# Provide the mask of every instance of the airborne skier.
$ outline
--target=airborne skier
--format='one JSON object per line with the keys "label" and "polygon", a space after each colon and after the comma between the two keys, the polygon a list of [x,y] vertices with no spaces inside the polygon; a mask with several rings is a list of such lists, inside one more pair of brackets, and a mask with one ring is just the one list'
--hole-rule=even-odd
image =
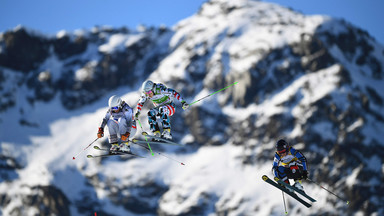
{"label": "airborne skier", "polygon": [[[170,88],[167,88],[164,84],[158,83],[154,83],[150,80],[146,80],[142,85],[142,94],[137,105],[137,110],[135,115],[135,119],[138,119],[141,112],[143,106],[147,100],[151,100],[155,107],[149,110],[148,115],[148,120],[152,133],[157,137],[161,137],[172,141],[170,118],[176,111],[176,106],[172,99],[177,99],[181,103],[183,110],[188,109],[189,105],[181,96],[178,92]],[[157,122],[157,116],[159,116],[162,124],[163,131],[164,132],[160,133],[160,128]]]}
{"label": "airborne skier", "polygon": [[[307,179],[308,175],[307,164],[305,156],[299,151],[289,145],[290,144],[283,139],[277,140],[276,146],[276,152],[274,158],[273,167],[272,169],[275,176],[283,181],[289,185],[289,179],[294,179],[295,182],[293,186],[302,191],[304,191],[300,181],[303,179]],[[286,188],[289,190],[293,192],[291,188]]]}
{"label": "airborne skier", "polygon": [[[115,95],[110,97],[108,102],[109,108],[103,119],[98,131],[97,135],[99,139],[104,136],[104,128],[107,124],[109,132],[109,143],[111,144],[110,153],[115,153],[119,151],[130,153],[129,137],[135,135],[136,131],[136,122],[133,115],[133,109],[119,97]],[[119,140],[118,136],[120,136],[121,143],[119,146]]]}

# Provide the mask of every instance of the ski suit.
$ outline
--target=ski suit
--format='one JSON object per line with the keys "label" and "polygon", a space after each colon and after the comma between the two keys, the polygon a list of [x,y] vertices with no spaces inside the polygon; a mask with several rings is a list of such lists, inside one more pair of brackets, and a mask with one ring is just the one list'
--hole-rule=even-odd
{"label": "ski suit", "polygon": [[143,93],[142,94],[137,105],[137,111],[141,112],[143,106],[147,100],[151,100],[155,107],[149,110],[148,115],[148,121],[152,132],[156,131],[160,131],[159,125],[157,123],[157,116],[159,116],[161,120],[163,125],[163,129],[171,129],[170,119],[169,117],[173,115],[176,111],[175,106],[173,99],[177,99],[180,103],[184,100],[178,92],[170,88],[168,88],[164,85],[160,83],[155,83],[154,85],[153,92],[154,94],[152,98],[147,95]]}
{"label": "ski suit", "polygon": [[128,132],[130,133],[130,137],[134,136],[136,132],[136,122],[134,119],[133,110],[129,105],[124,102],[120,111],[116,113],[109,109],[108,110],[106,114],[101,123],[100,127],[103,128],[107,125],[108,126],[109,134],[109,143],[118,143],[119,139],[118,135],[119,136]]}
{"label": "ski suit", "polygon": [[299,151],[292,147],[291,146],[287,154],[283,157],[280,156],[278,152],[275,153],[272,170],[273,170],[275,176],[284,181],[288,179],[301,179],[303,171],[307,170],[307,166],[306,159],[303,154]]}

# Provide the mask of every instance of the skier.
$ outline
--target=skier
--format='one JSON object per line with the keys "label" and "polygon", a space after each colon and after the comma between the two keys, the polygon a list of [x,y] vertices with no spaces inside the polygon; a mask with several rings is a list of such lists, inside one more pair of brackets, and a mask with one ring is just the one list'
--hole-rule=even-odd
{"label": "skier", "polygon": [[[279,139],[275,145],[276,151],[274,158],[273,167],[272,169],[275,176],[276,177],[289,184],[289,179],[294,179],[295,182],[293,186],[300,190],[304,191],[300,181],[303,179],[307,179],[309,174],[307,168],[307,164],[305,156],[299,151],[289,145],[284,139]],[[287,188],[289,190],[293,192],[293,189]]]}
{"label": "skier", "polygon": [[[115,153],[119,151],[130,153],[129,137],[134,135],[136,132],[136,122],[133,115],[133,109],[119,97],[115,95],[110,97],[108,102],[109,108],[103,119],[101,124],[98,130],[97,137],[100,138],[104,136],[104,128],[107,124],[109,132],[109,143],[111,144],[110,153]],[[118,136],[120,136],[121,141],[119,146],[119,140]]]}
{"label": "skier", "polygon": [[[135,119],[137,120],[141,112],[143,106],[148,99],[152,101],[155,107],[149,110],[148,115],[148,121],[152,132],[154,136],[164,138],[170,140],[172,139],[170,117],[175,113],[176,109],[175,102],[174,104],[173,99],[177,99],[181,103],[184,110],[188,108],[189,104],[184,100],[178,92],[170,88],[167,88],[164,84],[158,83],[154,83],[150,80],[146,80],[142,85],[142,94],[137,105],[137,111],[135,115]],[[160,128],[157,122],[157,116],[159,116],[162,123],[163,131],[161,135]]]}

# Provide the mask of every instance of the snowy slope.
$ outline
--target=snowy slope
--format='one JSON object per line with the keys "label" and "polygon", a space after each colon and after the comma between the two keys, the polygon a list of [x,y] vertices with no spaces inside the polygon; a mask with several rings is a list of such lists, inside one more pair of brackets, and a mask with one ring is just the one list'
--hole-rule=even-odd
{"label": "snowy slope", "polygon": [[[384,117],[383,100],[384,48],[363,31],[345,22],[322,16],[306,16],[274,4],[248,0],[212,0],[205,3],[196,14],[180,22],[171,29],[145,29],[133,30],[104,28],[72,33],[60,32],[53,39],[27,29],[28,34],[46,43],[47,57],[26,72],[9,65],[1,65],[0,138],[1,151],[0,206],[2,215],[91,215],[96,212],[100,215],[281,215],[284,213],[281,192],[263,182],[261,176],[265,174],[270,175],[275,141],[283,136],[305,154],[309,162],[310,177],[351,202],[350,206],[313,184],[305,182],[304,187],[308,194],[316,198],[317,202],[309,209],[287,197],[289,213],[295,215],[384,215],[382,190],[384,144],[382,140]],[[186,147],[164,146],[153,146],[154,156],[138,146],[132,145],[133,151],[147,158],[110,157],[102,160],[85,158],[87,154],[101,153],[91,148],[72,159],[96,138],[97,128],[107,108],[109,95],[118,94],[134,108],[139,96],[139,86],[147,78],[164,83],[177,90],[191,102],[237,81],[237,85],[195,104],[184,112],[177,103],[177,113],[172,119],[174,139]],[[0,64],[6,49],[11,49],[3,39],[13,37],[11,32],[0,35]],[[107,138],[97,140],[96,145],[107,147]],[[149,131],[145,115],[141,115],[144,130]],[[16,28],[12,34],[25,34]]]}

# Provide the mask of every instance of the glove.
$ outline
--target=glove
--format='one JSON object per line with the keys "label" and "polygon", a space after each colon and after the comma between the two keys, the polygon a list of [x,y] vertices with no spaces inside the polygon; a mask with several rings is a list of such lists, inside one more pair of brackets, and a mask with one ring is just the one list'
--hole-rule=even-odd
{"label": "glove", "polygon": [[184,110],[188,109],[189,105],[190,104],[186,103],[186,101],[183,101],[181,102],[182,106],[183,110]]}
{"label": "glove", "polygon": [[104,135],[104,129],[101,127],[99,127],[97,135],[98,138],[102,138]]}
{"label": "glove", "polygon": [[123,141],[127,141],[130,135],[130,133],[128,132],[126,133],[121,135],[121,140]]}
{"label": "glove", "polygon": [[302,179],[306,180],[307,178],[308,180],[308,176],[309,174],[307,170],[304,170],[302,174]]}
{"label": "glove", "polygon": [[135,120],[138,120],[139,118],[140,112],[138,110],[135,115]]}

